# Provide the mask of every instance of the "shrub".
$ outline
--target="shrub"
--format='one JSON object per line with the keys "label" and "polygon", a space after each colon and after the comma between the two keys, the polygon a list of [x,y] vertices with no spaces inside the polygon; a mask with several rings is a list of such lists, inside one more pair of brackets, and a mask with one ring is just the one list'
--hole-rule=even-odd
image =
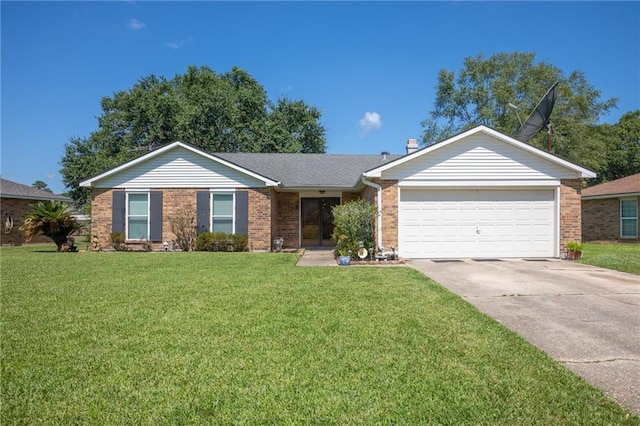
{"label": "shrub", "polygon": [[196,218],[194,213],[186,207],[183,207],[178,211],[177,216],[169,218],[171,230],[176,236],[176,245],[183,251],[195,250],[195,242],[197,234],[196,231]]}
{"label": "shrub", "polygon": [[77,222],[73,215],[70,205],[63,202],[53,200],[41,202],[31,205],[32,209],[28,214],[24,216],[24,222],[20,229],[24,234],[27,242],[37,235],[42,234],[50,238],[55,242],[58,252],[63,251],[73,251],[69,248],[74,246],[74,241],[68,242],[69,236],[80,229],[81,225]]}
{"label": "shrub", "polygon": [[214,233],[208,232],[197,234],[195,241],[195,247],[197,251],[210,251],[214,252],[227,251],[247,251],[248,239],[247,235],[235,234],[227,234],[223,232],[218,232]]}
{"label": "shrub", "polygon": [[113,232],[109,234],[109,239],[114,250],[119,251],[125,251],[126,249],[125,240],[126,242],[125,234],[122,232]]}
{"label": "shrub", "polygon": [[233,234],[230,236],[233,244],[234,251],[242,252],[247,251],[248,247],[248,237],[247,235],[239,234]]}
{"label": "shrub", "polygon": [[376,207],[364,200],[358,200],[333,207],[332,211],[334,219],[334,229],[332,237],[336,243],[336,250],[341,255],[347,255],[350,249],[354,254],[359,250],[361,241],[365,247],[370,247],[374,246],[375,221],[378,213]]}

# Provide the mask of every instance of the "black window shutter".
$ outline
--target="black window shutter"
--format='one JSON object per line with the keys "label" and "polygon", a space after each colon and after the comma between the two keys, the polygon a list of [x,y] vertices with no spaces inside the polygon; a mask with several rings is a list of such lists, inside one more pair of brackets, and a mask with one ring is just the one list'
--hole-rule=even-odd
{"label": "black window shutter", "polygon": [[162,225],[163,217],[162,213],[163,193],[160,191],[150,191],[150,230],[149,241],[162,241]]}
{"label": "black window shutter", "polygon": [[197,191],[197,233],[208,232],[209,230],[210,218],[210,214],[209,191]]}
{"label": "black window shutter", "polygon": [[112,194],[112,232],[119,232],[124,233],[125,229],[125,191],[114,191]]}
{"label": "black window shutter", "polygon": [[235,234],[248,235],[248,192],[243,191],[241,192],[236,192],[235,197]]}

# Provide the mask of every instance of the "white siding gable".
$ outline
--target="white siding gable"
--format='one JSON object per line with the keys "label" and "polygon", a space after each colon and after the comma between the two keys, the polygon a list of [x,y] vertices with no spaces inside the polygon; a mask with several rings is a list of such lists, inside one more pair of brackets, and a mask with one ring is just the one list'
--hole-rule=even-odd
{"label": "white siding gable", "polygon": [[521,185],[526,184],[557,185],[560,179],[581,177],[578,173],[524,149],[491,136],[483,132],[479,132],[470,135],[465,138],[433,150],[426,155],[417,156],[413,159],[383,171],[381,175],[382,179],[398,179],[401,185],[463,185],[467,183],[493,185]]}
{"label": "white siding gable", "polygon": [[235,169],[182,147],[176,147],[118,172],[96,180],[94,186],[105,188],[226,188],[251,187],[265,187],[265,182]]}

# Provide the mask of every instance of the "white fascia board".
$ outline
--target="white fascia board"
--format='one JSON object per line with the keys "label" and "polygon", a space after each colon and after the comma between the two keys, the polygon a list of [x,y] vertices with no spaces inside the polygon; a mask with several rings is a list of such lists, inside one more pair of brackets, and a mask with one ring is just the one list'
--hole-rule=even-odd
{"label": "white fascia board", "polygon": [[383,172],[392,168],[441,148],[465,138],[471,135],[482,132],[510,144],[569,169],[578,173],[580,178],[596,178],[596,173],[551,154],[483,125],[480,125],[443,141],[421,149],[377,168],[365,172],[364,177],[380,178]]}
{"label": "white fascia board", "polygon": [[502,188],[509,187],[532,188],[539,188],[546,187],[551,188],[561,186],[561,181],[552,179],[550,180],[521,180],[505,181],[507,180],[493,181],[464,180],[458,181],[415,181],[405,180],[398,183],[398,187],[411,188],[446,188],[450,187],[471,189],[486,188]]}
{"label": "white fascia board", "polygon": [[222,159],[216,156],[212,155],[179,141],[176,141],[158,149],[103,173],[79,183],[79,187],[92,187],[94,183],[106,177],[111,176],[120,172],[178,147],[180,147],[211,160],[264,182],[266,186],[279,186],[280,182],[275,181]]}

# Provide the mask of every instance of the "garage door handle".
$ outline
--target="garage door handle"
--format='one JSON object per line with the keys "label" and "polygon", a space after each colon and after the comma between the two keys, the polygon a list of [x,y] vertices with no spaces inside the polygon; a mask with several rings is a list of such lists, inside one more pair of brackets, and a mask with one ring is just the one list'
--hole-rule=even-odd
{"label": "garage door handle", "polygon": [[481,230],[477,227],[476,228],[476,234],[481,234]]}

